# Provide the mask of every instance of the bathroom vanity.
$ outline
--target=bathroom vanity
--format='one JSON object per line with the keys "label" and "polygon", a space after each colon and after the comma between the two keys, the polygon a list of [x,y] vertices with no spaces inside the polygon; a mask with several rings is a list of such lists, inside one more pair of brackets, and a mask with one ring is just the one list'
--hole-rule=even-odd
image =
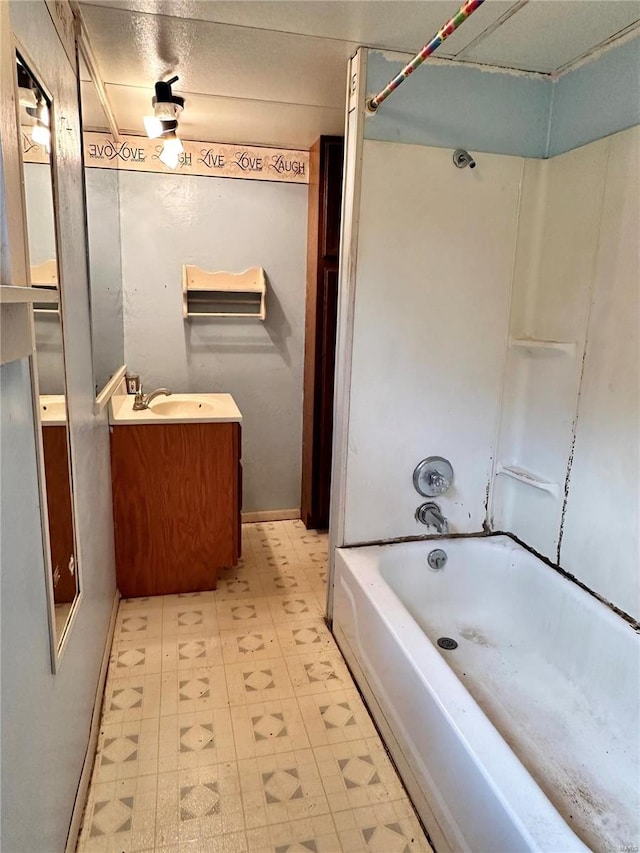
{"label": "bathroom vanity", "polygon": [[119,590],[124,598],[215,590],[219,569],[233,567],[239,560],[241,548],[240,517],[242,495],[241,450],[241,414],[230,394],[174,394],[157,398],[146,410],[134,411],[132,395],[117,394],[111,404],[111,459],[117,580]]}

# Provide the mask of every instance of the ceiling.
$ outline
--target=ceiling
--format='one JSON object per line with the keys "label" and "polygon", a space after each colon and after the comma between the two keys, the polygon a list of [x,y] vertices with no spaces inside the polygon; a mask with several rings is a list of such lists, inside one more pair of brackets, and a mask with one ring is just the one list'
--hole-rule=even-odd
{"label": "ceiling", "polygon": [[[180,123],[180,135],[187,139],[308,149],[319,135],[343,133],[347,60],[360,45],[411,53],[417,52],[459,7],[461,0],[110,0],[83,0],[80,7],[109,101],[120,132],[143,135],[143,116],[149,113],[154,81],[178,74],[180,79],[173,90],[187,99]],[[440,57],[548,74],[557,73],[609,41],[640,25],[640,0],[488,0],[437,50]],[[108,122],[86,69],[81,68],[84,123],[87,129],[108,129]]]}

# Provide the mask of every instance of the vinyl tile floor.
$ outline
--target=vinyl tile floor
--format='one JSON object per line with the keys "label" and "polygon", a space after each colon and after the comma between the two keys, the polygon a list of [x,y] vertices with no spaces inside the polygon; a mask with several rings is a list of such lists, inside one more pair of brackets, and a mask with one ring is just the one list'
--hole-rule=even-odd
{"label": "vinyl tile floor", "polygon": [[327,536],[306,529],[300,520],[243,525],[243,559],[235,569],[221,573],[216,592],[124,600],[120,603],[109,668],[95,765],[78,846],[79,853],[132,853],[146,850],[161,853],[408,853],[431,851],[411,805],[325,622]]}

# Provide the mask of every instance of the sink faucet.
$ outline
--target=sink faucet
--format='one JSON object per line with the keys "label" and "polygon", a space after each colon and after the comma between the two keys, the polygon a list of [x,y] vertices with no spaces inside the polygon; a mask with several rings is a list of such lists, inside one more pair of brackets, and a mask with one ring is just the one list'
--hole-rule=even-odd
{"label": "sink faucet", "polygon": [[141,383],[138,391],[135,396],[132,408],[136,411],[139,411],[147,409],[152,401],[158,396],[163,395],[169,396],[172,394],[171,390],[164,388],[157,389],[146,396],[143,392],[143,388]]}
{"label": "sink faucet", "polygon": [[415,515],[416,520],[426,525],[435,527],[438,533],[447,535],[448,531],[448,521],[443,515],[438,505],[434,502],[426,502],[417,508]]}

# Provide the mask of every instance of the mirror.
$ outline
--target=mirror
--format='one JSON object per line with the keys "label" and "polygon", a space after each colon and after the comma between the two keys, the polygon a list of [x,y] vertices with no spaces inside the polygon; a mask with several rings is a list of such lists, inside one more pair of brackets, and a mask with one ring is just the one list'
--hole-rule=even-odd
{"label": "mirror", "polygon": [[[119,178],[117,169],[85,168],[85,180],[89,265],[90,301],[93,371],[96,395],[124,364],[124,328],[121,267]],[[83,131],[108,132],[109,124],[85,64],[81,59],[80,64],[81,119]]]}
{"label": "mirror", "polygon": [[43,508],[43,527],[48,535],[44,536],[48,551],[48,572],[51,578],[52,602],[51,624],[55,651],[59,653],[72,612],[80,592],[77,565],[71,470],[71,456],[67,412],[66,380],[61,305],[61,285],[58,266],[54,196],[54,176],[51,159],[52,102],[19,53],[17,59],[18,106],[22,140],[24,185],[31,285],[57,290],[59,299],[55,302],[32,303],[36,353],[33,362],[34,386],[38,393],[42,441],[41,478],[41,500]]}

